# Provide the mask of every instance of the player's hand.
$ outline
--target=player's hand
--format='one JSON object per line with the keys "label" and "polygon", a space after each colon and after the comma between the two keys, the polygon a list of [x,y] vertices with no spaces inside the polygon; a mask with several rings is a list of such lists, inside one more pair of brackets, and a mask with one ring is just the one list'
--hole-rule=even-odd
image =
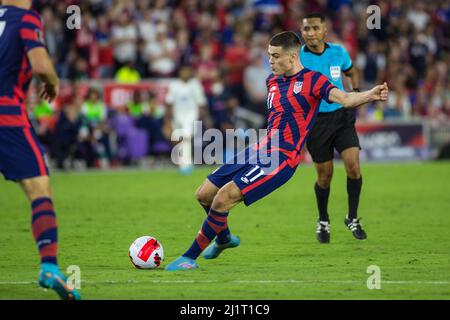
{"label": "player's hand", "polygon": [[385,81],[382,85],[378,85],[374,87],[371,91],[372,91],[371,96],[372,96],[372,100],[377,101],[386,101],[388,97],[388,87],[386,82]]}
{"label": "player's hand", "polygon": [[44,83],[41,88],[41,90],[40,95],[41,99],[48,100],[46,101],[51,102],[58,96],[59,92],[59,85],[55,85]]}

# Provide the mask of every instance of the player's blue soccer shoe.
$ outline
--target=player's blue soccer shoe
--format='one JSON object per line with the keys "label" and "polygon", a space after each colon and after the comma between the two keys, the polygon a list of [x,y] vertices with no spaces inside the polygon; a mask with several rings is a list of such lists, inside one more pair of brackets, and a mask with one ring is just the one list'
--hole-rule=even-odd
{"label": "player's blue soccer shoe", "polygon": [[208,247],[204,250],[203,257],[206,259],[213,259],[218,257],[221,253],[225,249],[238,247],[240,244],[240,238],[236,236],[232,235],[231,234],[230,241],[228,242],[223,244],[219,244],[215,241]]}
{"label": "player's blue soccer shoe", "polygon": [[181,256],[169,264],[164,270],[168,271],[189,270],[198,268],[198,266],[195,261],[196,260],[187,257]]}
{"label": "player's blue soccer shoe", "polygon": [[58,294],[61,299],[66,300],[81,300],[81,296],[77,290],[69,288],[67,284],[67,280],[65,276],[63,276],[59,270],[58,266],[54,264],[48,263],[44,263],[41,265],[41,269],[38,282],[41,287],[50,289],[54,290]]}

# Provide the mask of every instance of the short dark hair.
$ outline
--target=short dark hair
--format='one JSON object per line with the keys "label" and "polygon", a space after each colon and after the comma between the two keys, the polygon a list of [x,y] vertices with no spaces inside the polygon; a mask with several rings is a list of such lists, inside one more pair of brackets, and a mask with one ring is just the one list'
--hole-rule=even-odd
{"label": "short dark hair", "polygon": [[317,12],[314,12],[310,13],[303,18],[308,19],[316,18],[320,19],[321,22],[324,22],[325,20],[325,16],[321,13]]}
{"label": "short dark hair", "polygon": [[294,32],[290,31],[284,31],[273,36],[271,39],[269,44],[272,46],[279,46],[283,48],[285,50],[294,50],[299,51],[302,43],[299,36]]}

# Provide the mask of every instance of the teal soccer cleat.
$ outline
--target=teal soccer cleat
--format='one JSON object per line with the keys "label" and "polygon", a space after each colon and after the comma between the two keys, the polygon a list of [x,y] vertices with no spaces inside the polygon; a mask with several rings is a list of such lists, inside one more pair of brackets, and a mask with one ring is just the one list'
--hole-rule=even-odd
{"label": "teal soccer cleat", "polygon": [[63,276],[59,270],[58,266],[50,263],[42,263],[41,269],[38,282],[41,287],[51,289],[55,291],[59,296],[62,300],[81,300],[81,297],[78,291],[74,289],[70,289],[66,282],[67,280],[65,276]]}
{"label": "teal soccer cleat", "polygon": [[189,270],[198,268],[198,266],[195,261],[195,260],[192,259],[187,257],[181,256],[169,264],[164,270],[168,271]]}
{"label": "teal soccer cleat", "polygon": [[202,256],[206,259],[214,259],[218,257],[221,253],[225,249],[238,247],[240,244],[240,238],[236,236],[232,235],[231,236],[230,241],[226,243],[222,244],[218,244],[215,240],[208,248],[206,248]]}

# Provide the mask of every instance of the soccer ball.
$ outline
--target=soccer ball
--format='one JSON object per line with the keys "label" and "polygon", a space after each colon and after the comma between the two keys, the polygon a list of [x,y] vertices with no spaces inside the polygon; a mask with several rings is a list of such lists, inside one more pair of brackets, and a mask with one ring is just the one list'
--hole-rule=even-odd
{"label": "soccer ball", "polygon": [[160,242],[155,238],[151,236],[143,236],[136,239],[131,245],[129,251],[129,257],[132,263],[136,268],[141,269],[151,269],[156,268],[160,265],[164,258],[164,253],[163,248]]}

